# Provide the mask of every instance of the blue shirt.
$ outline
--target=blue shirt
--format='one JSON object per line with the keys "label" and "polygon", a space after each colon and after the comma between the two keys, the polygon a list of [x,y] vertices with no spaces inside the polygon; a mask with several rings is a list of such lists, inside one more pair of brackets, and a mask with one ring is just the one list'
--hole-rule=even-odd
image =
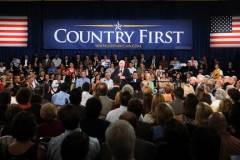
{"label": "blue shirt", "polygon": [[76,82],[76,87],[82,87],[82,85],[84,82],[88,82],[90,85],[90,79],[85,77],[86,78],[78,78]]}
{"label": "blue shirt", "polygon": [[[48,160],[62,160],[60,150],[61,150],[61,146],[62,142],[66,136],[75,131],[77,131],[81,132],[81,129],[79,128],[74,129],[76,130],[65,130],[65,132],[60,135],[56,137],[53,137],[50,141],[48,147],[48,152],[47,157],[48,155]],[[86,160],[96,160],[100,153],[100,148],[99,143],[97,139],[98,138],[95,138],[89,137],[89,150],[88,154],[86,158]]]}
{"label": "blue shirt", "polygon": [[69,97],[70,95],[65,92],[61,91],[58,93],[53,95],[51,100],[53,104],[57,106],[61,106],[65,104],[65,100],[69,101],[67,102],[70,103]]}
{"label": "blue shirt", "polygon": [[57,68],[55,67],[49,67],[48,70],[48,74],[52,73],[51,72],[55,74],[56,76],[57,72]]}
{"label": "blue shirt", "polygon": [[112,79],[108,80],[106,78],[102,78],[102,80],[101,81],[107,84],[108,88],[109,89],[113,88],[113,83]]}

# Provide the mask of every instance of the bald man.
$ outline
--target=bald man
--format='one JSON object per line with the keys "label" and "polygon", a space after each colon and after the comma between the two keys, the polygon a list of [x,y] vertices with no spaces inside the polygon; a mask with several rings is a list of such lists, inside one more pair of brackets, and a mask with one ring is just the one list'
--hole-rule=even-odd
{"label": "bald man", "polygon": [[127,84],[128,80],[132,77],[131,76],[129,69],[125,67],[125,61],[121,60],[119,63],[119,67],[117,67],[111,75],[111,79],[112,79],[116,76],[120,77],[121,81],[120,89],[121,88],[126,84]]}
{"label": "bald man", "polygon": [[231,160],[231,156],[236,155],[240,155],[240,140],[228,134],[227,129],[228,125],[225,116],[220,112],[215,112],[209,117],[208,122],[208,124],[217,131],[221,138],[221,145],[220,156],[220,160]]}

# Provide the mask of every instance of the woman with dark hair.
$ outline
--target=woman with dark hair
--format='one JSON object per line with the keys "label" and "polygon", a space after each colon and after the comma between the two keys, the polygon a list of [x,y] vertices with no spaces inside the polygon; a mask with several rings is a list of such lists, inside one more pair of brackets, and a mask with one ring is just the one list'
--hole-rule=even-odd
{"label": "woman with dark hair", "polygon": [[118,67],[119,63],[119,60],[117,54],[114,54],[112,60],[113,61],[111,61],[114,66],[115,67],[113,68]]}
{"label": "woman with dark hair", "polygon": [[101,77],[100,74],[96,74],[98,75],[95,75],[95,78],[91,85],[91,90],[94,91],[96,84],[97,84],[102,81],[100,81]]}
{"label": "woman with dark hair", "polygon": [[53,80],[51,87],[52,87],[52,91],[51,89],[52,94],[56,93],[58,88],[60,84],[64,82],[62,79],[62,76],[61,75],[57,75],[57,80]]}
{"label": "woman with dark hair", "polygon": [[20,106],[24,109],[26,109],[30,107],[31,106],[30,103],[30,99],[32,95],[32,94],[31,90],[27,87],[22,87],[17,91],[16,96],[16,100]]}
{"label": "woman with dark hair", "polygon": [[160,145],[156,144],[156,157],[155,159],[167,160],[172,159],[192,160],[191,156],[190,145],[190,141],[187,129],[185,125],[176,119],[175,118],[171,118],[167,120],[166,121],[163,127],[163,136],[167,143],[162,144]]}
{"label": "woman with dark hair", "polygon": [[232,108],[230,112],[229,118],[229,122],[230,124],[228,125],[232,125],[235,129],[236,133],[233,135],[239,138],[240,136],[240,93],[238,89],[232,88],[230,89],[229,89],[227,93],[231,102],[233,103],[232,106]]}
{"label": "woman with dark hair", "polygon": [[138,66],[138,60],[136,55],[133,55],[133,59],[131,61],[133,65],[133,67],[137,68]]}
{"label": "woman with dark hair", "polygon": [[70,81],[70,91],[74,88],[76,88],[76,84],[77,78],[75,73],[74,72],[71,74]]}
{"label": "woman with dark hair", "polygon": [[151,105],[153,97],[153,95],[149,93],[147,93],[143,95],[143,109],[142,114],[143,116],[151,111]]}
{"label": "woman with dark hair", "polygon": [[26,74],[26,76],[30,75],[30,72],[34,72],[33,68],[32,67],[31,63],[30,62],[25,70]]}
{"label": "woman with dark hair", "polygon": [[16,142],[11,143],[7,148],[6,151],[6,155],[7,159],[16,158],[22,158],[34,160],[44,160],[46,155],[45,156],[45,151],[44,147],[36,143],[34,143],[30,140],[35,134],[37,130],[37,126],[34,115],[29,112],[24,111],[19,113],[14,117],[12,122],[10,128],[11,135],[15,138],[16,138]]}

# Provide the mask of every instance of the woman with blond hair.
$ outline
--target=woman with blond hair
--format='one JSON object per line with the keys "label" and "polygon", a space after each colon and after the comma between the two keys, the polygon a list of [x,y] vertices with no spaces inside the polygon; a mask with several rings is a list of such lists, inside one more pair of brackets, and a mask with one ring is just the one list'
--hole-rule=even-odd
{"label": "woman with blond hair", "polygon": [[142,87],[142,91],[144,95],[145,94],[148,93],[153,94],[153,91],[151,87],[147,85],[146,85]]}
{"label": "woman with blond hair", "polygon": [[42,106],[40,110],[40,114],[41,118],[45,120],[45,122],[39,125],[38,128],[38,136],[41,137],[55,137],[59,135],[65,131],[65,130],[61,122],[57,120],[57,110],[56,106],[51,103],[47,103],[43,105]]}
{"label": "woman with blond hair", "polygon": [[114,108],[113,109],[119,108],[120,106],[120,100],[121,94],[124,92],[120,91],[116,93],[115,99]]}
{"label": "woman with blond hair", "polygon": [[164,102],[165,102],[165,100],[162,94],[158,93],[154,95],[152,101],[151,105],[151,109],[149,113],[145,114],[143,121],[149,123],[153,124],[156,123],[155,114],[155,109],[159,103]]}
{"label": "woman with blond hair", "polygon": [[168,102],[172,101],[173,99],[172,93],[173,89],[174,89],[172,84],[168,82],[165,82],[164,86],[164,90],[165,94],[163,94],[165,101]]}
{"label": "woman with blond hair", "polygon": [[219,106],[217,110],[218,112],[222,112],[226,118],[226,119],[229,125],[229,119],[228,121],[230,113],[232,109],[232,103],[230,99],[226,98],[225,98],[221,100],[219,104]]}
{"label": "woman with blond hair", "polygon": [[195,123],[196,126],[204,125],[208,124],[208,120],[209,116],[213,113],[213,111],[209,104],[208,104],[205,102],[200,102],[196,107]]}
{"label": "woman with blond hair", "polygon": [[158,126],[155,128],[154,128],[152,137],[152,141],[154,142],[160,138],[164,137],[163,136],[163,127],[167,119],[174,118],[175,116],[174,112],[171,106],[168,104],[164,102],[162,103],[160,103],[156,106],[155,111],[155,115],[156,121]]}
{"label": "woman with blond hair", "polygon": [[188,84],[184,85],[184,89],[183,87],[184,93],[184,99],[188,94],[193,93],[194,94],[195,93],[192,85]]}

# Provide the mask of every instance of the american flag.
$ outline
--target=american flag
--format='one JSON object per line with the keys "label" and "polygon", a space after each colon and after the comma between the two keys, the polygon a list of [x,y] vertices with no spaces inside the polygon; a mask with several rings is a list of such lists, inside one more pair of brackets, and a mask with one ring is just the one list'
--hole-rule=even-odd
{"label": "american flag", "polygon": [[210,43],[210,48],[240,48],[240,16],[212,16],[211,19],[211,24]]}
{"label": "american flag", "polygon": [[0,16],[0,47],[27,47],[28,37],[28,20],[27,16]]}

